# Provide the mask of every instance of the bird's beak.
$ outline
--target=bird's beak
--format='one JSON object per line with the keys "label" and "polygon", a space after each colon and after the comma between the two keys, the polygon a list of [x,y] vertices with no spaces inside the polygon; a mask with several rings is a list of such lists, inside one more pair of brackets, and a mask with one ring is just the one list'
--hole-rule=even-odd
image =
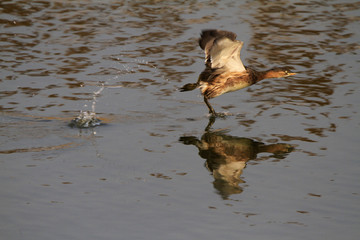
{"label": "bird's beak", "polygon": [[287,76],[292,76],[298,74],[296,73],[287,73]]}

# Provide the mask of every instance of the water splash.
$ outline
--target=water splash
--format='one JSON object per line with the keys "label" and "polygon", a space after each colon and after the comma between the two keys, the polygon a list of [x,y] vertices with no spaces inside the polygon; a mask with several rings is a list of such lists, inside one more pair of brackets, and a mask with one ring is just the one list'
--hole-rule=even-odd
{"label": "water splash", "polygon": [[104,90],[105,86],[103,82],[101,85],[101,88],[97,91],[93,92],[93,98],[92,107],[92,111],[95,115],[95,107],[97,100],[97,96],[101,94],[100,93]]}
{"label": "water splash", "polygon": [[[79,115],[73,119],[71,121],[69,125],[72,127],[83,128],[88,128],[95,127],[101,125],[101,120],[97,118],[95,109],[97,98],[105,88],[110,89],[115,89],[123,87],[123,83],[116,84],[108,84],[109,81],[112,82],[119,80],[123,74],[131,74],[135,73],[140,72],[141,69],[147,68],[151,69],[151,73],[157,74],[161,73],[157,67],[157,66],[148,61],[144,59],[133,59],[125,64],[121,63],[117,63],[116,66],[120,65],[122,69],[117,71],[118,75],[114,76],[113,78],[108,80],[104,83],[102,83],[100,89],[93,92],[93,98],[92,102],[91,109],[86,111],[81,110]],[[119,57],[112,57],[110,58],[116,61],[120,61],[123,59]],[[164,74],[160,74],[163,81],[169,81]],[[84,107],[88,107],[86,104]],[[91,85],[90,81],[88,84]]]}
{"label": "water splash", "polygon": [[69,125],[72,127],[83,128],[88,128],[97,126],[101,125],[101,120],[96,117],[96,113],[95,108],[97,100],[97,96],[105,89],[104,83],[102,83],[101,88],[93,93],[93,99],[91,109],[91,111],[83,111],[81,110],[79,115],[76,118],[72,119]]}
{"label": "water splash", "polygon": [[82,128],[86,128],[98,126],[101,124],[101,120],[100,120],[96,118],[96,114],[94,112],[86,111],[81,111],[79,115],[76,118],[72,119],[69,125],[72,127]]}
{"label": "water splash", "polygon": [[[123,63],[118,63],[117,66],[121,65],[122,69],[117,72],[120,74],[126,73],[127,74],[136,73],[140,70],[142,70],[145,68],[149,68],[155,74],[160,74],[160,76],[164,81],[168,82],[169,80],[165,75],[161,73],[156,65],[142,58],[137,58],[133,59],[129,59],[127,63],[125,64]],[[121,55],[116,57],[114,56],[109,58],[111,59],[120,62],[123,60],[124,55]]]}

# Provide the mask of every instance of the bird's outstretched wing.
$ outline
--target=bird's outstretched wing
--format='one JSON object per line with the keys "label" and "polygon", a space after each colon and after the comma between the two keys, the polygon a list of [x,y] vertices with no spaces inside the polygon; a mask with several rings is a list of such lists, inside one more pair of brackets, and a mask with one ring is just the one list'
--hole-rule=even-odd
{"label": "bird's outstretched wing", "polygon": [[205,30],[201,32],[201,37],[199,40],[199,44],[201,48],[205,51],[205,59],[206,65],[213,69],[222,69],[223,71],[236,72],[241,72],[246,70],[240,58],[240,52],[243,45],[243,42],[236,40],[236,34],[231,32],[219,30]]}

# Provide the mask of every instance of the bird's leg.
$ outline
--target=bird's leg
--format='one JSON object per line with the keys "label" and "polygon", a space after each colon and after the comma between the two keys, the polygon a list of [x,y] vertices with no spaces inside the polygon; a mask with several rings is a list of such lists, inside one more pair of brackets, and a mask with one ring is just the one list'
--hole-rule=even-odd
{"label": "bird's leg", "polygon": [[209,113],[213,115],[214,116],[216,116],[216,112],[215,111],[210,104],[206,96],[204,96],[204,101],[207,106],[209,109]]}
{"label": "bird's leg", "polygon": [[208,132],[212,126],[215,122],[216,118],[217,117],[213,115],[211,116],[210,116],[208,124],[205,129],[205,132]]}

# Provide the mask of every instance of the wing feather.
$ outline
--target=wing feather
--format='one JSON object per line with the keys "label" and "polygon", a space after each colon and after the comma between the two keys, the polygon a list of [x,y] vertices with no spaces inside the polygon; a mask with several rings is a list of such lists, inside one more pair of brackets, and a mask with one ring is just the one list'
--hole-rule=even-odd
{"label": "wing feather", "polygon": [[233,41],[225,37],[223,37],[216,40],[213,45],[209,52],[211,64],[211,68],[223,68],[227,71],[234,72],[241,72],[246,70],[240,58],[240,52],[244,42],[238,41]]}
{"label": "wing feather", "polygon": [[205,30],[201,32],[201,37],[199,40],[199,44],[201,48],[205,51],[205,59],[206,65],[213,69],[222,69],[223,71],[240,72],[245,71],[245,68],[240,58],[240,52],[243,45],[243,42],[236,40],[236,34],[232,32],[220,30]]}

